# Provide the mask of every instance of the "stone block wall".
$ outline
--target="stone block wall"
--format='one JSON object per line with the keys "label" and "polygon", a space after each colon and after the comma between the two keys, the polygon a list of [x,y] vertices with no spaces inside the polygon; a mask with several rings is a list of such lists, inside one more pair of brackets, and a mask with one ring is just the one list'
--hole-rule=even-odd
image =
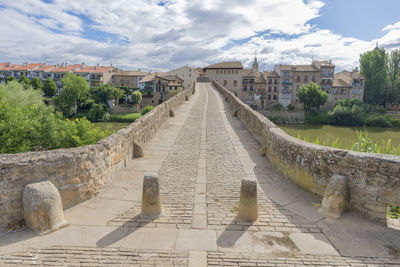
{"label": "stone block wall", "polygon": [[133,144],[134,140],[140,144],[145,144],[168,118],[170,109],[175,109],[184,102],[186,97],[192,96],[193,85],[188,89],[183,91],[174,97],[156,107],[150,112],[139,118],[128,127],[121,130],[114,134],[107,137],[96,144],[74,148],[13,154],[0,154],[0,227],[23,219],[22,202],[22,191],[27,184],[36,181],[51,180],[59,190],[62,200],[64,209],[75,205],[93,196],[101,190],[110,180],[114,178],[118,171],[126,166],[127,162],[133,158]]}
{"label": "stone block wall", "polygon": [[262,115],[252,109],[214,80],[213,85],[222,95],[232,108],[233,112],[237,111],[238,117],[247,127],[260,144],[260,153],[264,154],[278,170],[295,183],[312,192],[322,197],[331,177],[336,173],[347,177],[349,186],[346,206],[347,210],[354,210],[363,215],[379,221],[384,221],[386,208],[388,204],[400,205],[400,157],[388,155],[363,153],[315,145],[290,136]]}

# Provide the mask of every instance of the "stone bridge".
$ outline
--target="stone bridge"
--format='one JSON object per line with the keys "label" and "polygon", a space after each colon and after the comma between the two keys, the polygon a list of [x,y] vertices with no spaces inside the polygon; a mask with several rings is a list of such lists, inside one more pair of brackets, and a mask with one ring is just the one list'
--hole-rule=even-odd
{"label": "stone bridge", "polygon": [[[112,159],[101,170],[113,173],[102,178],[92,190],[97,195],[78,204],[69,199],[70,194],[61,193],[72,188],[55,179],[51,180],[60,191],[64,205],[73,206],[65,210],[65,218],[71,225],[54,233],[39,236],[26,229],[18,231],[0,231],[0,266],[46,265],[51,266],[181,266],[201,267],[206,266],[300,266],[308,265],[365,266],[400,266],[400,232],[386,227],[381,223],[358,215],[359,213],[375,218],[382,215],[382,210],[374,217],[357,203],[364,203],[357,196],[356,187],[349,181],[350,192],[357,201],[348,200],[347,204],[355,212],[345,212],[340,219],[327,218],[318,211],[323,193],[329,180],[315,181],[318,165],[314,170],[307,165],[311,160],[302,163],[301,155],[309,153],[326,160],[325,154],[319,155],[317,150],[342,157],[346,155],[310,145],[314,152],[299,151],[295,139],[293,144],[285,144],[271,134],[259,135],[260,129],[274,133],[275,126],[243,105],[239,107],[237,99],[215,83],[197,83],[195,94],[181,104],[169,104],[154,110],[154,114],[164,114],[162,109],[173,109],[173,117],[149,115],[144,120],[154,123],[149,129],[154,132],[153,136],[132,139],[127,135],[136,125],[123,132],[125,140],[131,140],[127,149],[122,143],[116,148],[109,144],[103,146],[113,148]],[[150,173],[157,173],[160,178],[160,189],[164,213],[160,218],[152,220],[140,216],[143,176]],[[258,194],[258,219],[253,222],[244,222],[237,217],[240,193],[240,184],[242,178],[251,178],[257,182]],[[80,201],[84,200],[89,187],[81,181],[89,182],[90,173],[79,181],[81,190],[75,195]],[[3,223],[20,216],[18,194],[9,203],[16,203],[14,215],[7,217],[3,206]],[[143,146],[143,157],[127,160],[127,155],[134,154],[134,145]],[[294,152],[300,154],[298,166],[285,161],[280,155],[286,155],[288,161]],[[9,165],[1,170],[5,178],[8,172],[18,173],[7,159],[2,160]],[[69,163],[68,151],[73,151],[77,157],[88,150],[82,149],[79,154],[74,150],[63,151],[65,162]],[[334,175],[334,169],[329,167],[322,177]],[[7,190],[2,192],[0,206],[5,204]],[[384,158],[389,161],[383,168],[396,163],[396,159]],[[301,173],[304,180],[296,180],[294,173]],[[93,165],[96,157],[86,156]],[[31,174],[36,177],[47,171],[43,167],[39,174]],[[156,127],[159,117],[165,122]],[[332,166],[341,160],[333,157]],[[0,182],[6,187],[7,181],[3,178]],[[89,150],[103,149],[95,145]],[[277,154],[279,149],[288,151]],[[259,126],[257,120],[266,125]],[[399,185],[392,182],[392,188]],[[99,189],[106,183],[105,189]]]}

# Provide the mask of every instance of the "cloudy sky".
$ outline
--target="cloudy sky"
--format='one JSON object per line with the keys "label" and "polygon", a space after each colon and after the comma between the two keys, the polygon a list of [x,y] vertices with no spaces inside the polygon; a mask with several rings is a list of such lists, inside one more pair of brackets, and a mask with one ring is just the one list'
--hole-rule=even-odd
{"label": "cloudy sky", "polygon": [[19,64],[25,61],[55,63],[61,62],[109,65],[111,62],[118,67],[125,69],[137,69],[159,71],[172,69],[183,65],[204,66],[220,61],[241,60],[245,66],[249,66],[256,52],[262,69],[272,69],[274,64],[308,64],[313,59],[331,59],[338,69],[351,69],[358,65],[359,54],[373,48],[377,42],[388,49],[400,48],[400,0],[203,0],[31,0],[0,0],[0,62],[10,61]]}

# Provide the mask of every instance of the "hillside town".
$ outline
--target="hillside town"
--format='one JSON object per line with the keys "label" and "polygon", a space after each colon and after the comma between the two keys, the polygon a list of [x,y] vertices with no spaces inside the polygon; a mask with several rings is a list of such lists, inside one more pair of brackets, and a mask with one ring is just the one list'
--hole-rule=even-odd
{"label": "hillside town", "polygon": [[313,82],[319,85],[328,95],[328,100],[321,108],[327,110],[332,109],[338,100],[354,98],[363,99],[364,87],[364,78],[357,68],[350,71],[344,70],[335,74],[335,65],[329,60],[318,61],[314,60],[308,65],[275,65],[272,71],[260,71],[257,57],[255,57],[250,69],[244,68],[242,62],[238,61],[222,62],[201,68],[195,68],[188,65],[168,72],[151,72],[121,70],[113,66],[89,66],[84,63],[78,64],[61,63],[54,65],[48,65],[44,63],[30,63],[26,62],[20,65],[7,62],[0,63],[0,82],[4,83],[8,77],[20,78],[25,75],[29,80],[37,77],[43,82],[50,77],[56,83],[58,90],[57,95],[62,89],[62,80],[66,73],[73,73],[86,79],[90,87],[94,87],[100,84],[106,84],[116,87],[126,87],[152,91],[152,99],[144,101],[143,106],[148,104],[154,106],[163,102],[169,98],[169,92],[178,91],[188,87],[193,81],[200,77],[205,77],[210,80],[215,80],[233,93],[255,110],[269,110],[274,108],[278,105],[285,107],[291,106],[297,109],[303,109],[299,101],[298,92],[302,85]]}

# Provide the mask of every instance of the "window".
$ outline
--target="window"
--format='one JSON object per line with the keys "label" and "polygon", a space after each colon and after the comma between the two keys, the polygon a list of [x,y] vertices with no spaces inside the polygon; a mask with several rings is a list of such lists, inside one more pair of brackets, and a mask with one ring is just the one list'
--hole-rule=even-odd
{"label": "window", "polygon": [[273,97],[273,100],[277,100],[277,96],[275,94]]}
{"label": "window", "polygon": [[224,70],[224,74],[226,74],[226,70]]}
{"label": "window", "polygon": [[271,92],[272,88],[271,86],[268,86],[268,92]]}
{"label": "window", "polygon": [[252,91],[253,91],[253,86],[251,84],[249,90]]}
{"label": "window", "polygon": [[243,91],[247,91],[247,87],[246,84],[243,88]]}
{"label": "window", "polygon": [[290,77],[290,72],[286,71],[284,73],[284,77]]}
{"label": "window", "polygon": [[272,79],[269,79],[269,80],[268,84],[272,84]]}
{"label": "window", "polygon": [[297,84],[296,87],[296,89],[299,89],[300,85]]}
{"label": "window", "polygon": [[312,76],[312,81],[315,82],[316,81],[315,76]]}
{"label": "window", "polygon": [[304,80],[304,82],[308,82],[308,75],[305,75]]}
{"label": "window", "polygon": [[219,74],[219,70],[216,70],[216,74]]}
{"label": "window", "polygon": [[237,80],[234,80],[233,83],[233,87],[237,87]]}
{"label": "window", "polygon": [[230,74],[230,70],[228,70],[228,74]]}
{"label": "window", "polygon": [[300,82],[300,78],[301,80],[300,76],[297,76],[296,82]]}
{"label": "window", "polygon": [[226,87],[227,85],[227,80],[224,80],[223,82],[223,86]]}
{"label": "window", "polygon": [[177,90],[177,86],[175,86],[175,90]]}
{"label": "window", "polygon": [[268,95],[268,100],[271,100],[271,95]]}
{"label": "window", "polygon": [[235,73],[238,74],[238,70],[236,70]]}
{"label": "window", "polygon": [[278,83],[277,79],[274,79],[274,84],[278,84]]}
{"label": "window", "polygon": [[277,92],[277,86],[274,86],[274,92]]}

